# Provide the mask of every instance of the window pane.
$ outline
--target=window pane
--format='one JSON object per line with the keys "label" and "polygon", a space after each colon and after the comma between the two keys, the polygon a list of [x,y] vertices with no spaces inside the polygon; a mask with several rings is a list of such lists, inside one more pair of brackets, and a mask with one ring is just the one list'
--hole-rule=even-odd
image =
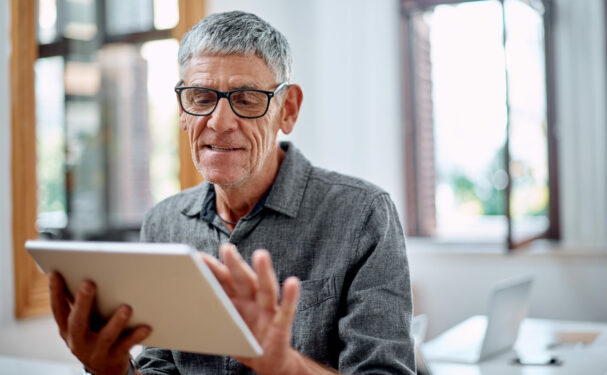
{"label": "window pane", "polygon": [[[93,0],[58,0],[59,24],[66,24],[66,33],[84,40],[70,43],[65,58],[40,59],[36,69],[36,107],[38,122],[38,162],[41,228],[58,227],[57,234],[63,238],[90,240],[129,240],[138,238],[139,227],[146,211],[155,203],[179,191],[178,115],[177,102],[173,88],[179,78],[177,59],[178,42],[174,40],[160,40],[143,44],[127,43],[98,45],[102,40],[96,37],[96,13],[99,3]],[[106,1],[108,15],[120,33],[138,31],[145,25],[146,31],[152,27],[153,0],[129,2]],[[58,211],[62,216],[50,215]]]}
{"label": "window pane", "polygon": [[178,24],[179,19],[179,15],[178,0],[154,0],[154,27],[159,30],[166,29],[170,29],[174,27]]}
{"label": "window pane", "polygon": [[106,180],[105,167],[106,143],[103,135],[99,104],[96,98],[76,97],[70,97],[67,101],[66,111],[67,143],[67,171],[69,206],[69,224],[68,228],[70,235],[76,239],[88,239],[92,234],[104,232],[106,226],[106,209],[105,190]]}
{"label": "window pane", "polygon": [[505,65],[502,38],[502,11],[499,1],[485,1],[450,5],[441,5],[426,13],[426,20],[430,29],[430,42],[436,165],[436,206],[437,222],[436,233],[439,237],[494,240],[502,241],[506,237],[507,227],[504,206],[504,190],[507,180],[503,165],[503,147],[505,143],[506,127]]}
{"label": "window pane", "polygon": [[144,44],[141,49],[141,53],[147,64],[147,82],[148,104],[150,123],[151,146],[150,159],[150,171],[152,198],[154,203],[178,192],[180,188],[178,176],[179,170],[178,143],[179,128],[178,121],[178,105],[175,93],[172,89],[179,79],[179,69],[176,57],[179,45],[176,39],[149,42]]}
{"label": "window pane", "polygon": [[92,40],[96,37],[98,29],[96,23],[96,1],[92,0],[64,0],[63,4],[64,8],[61,15],[62,22],[64,26],[63,31],[63,35],[67,38],[81,40]]}
{"label": "window pane", "polygon": [[150,152],[150,141],[147,90],[147,67],[137,45],[119,44],[105,46],[100,52],[100,63],[103,73],[103,102],[107,110],[104,114],[108,135],[107,154],[108,172],[108,212],[110,223],[121,226],[134,226],[141,222],[144,213],[151,205],[151,193],[149,169]]}
{"label": "window pane", "polygon": [[542,13],[519,0],[506,0],[505,4],[506,28],[507,41],[506,48],[510,110],[510,131],[511,214],[513,225],[513,240],[518,241],[541,234],[547,230],[549,222],[547,215],[549,197],[548,180],[546,100],[544,48],[544,31]]}
{"label": "window pane", "polygon": [[57,11],[56,0],[37,0],[38,32],[38,40],[40,44],[46,44],[55,41],[57,37]]}
{"label": "window pane", "polygon": [[106,12],[106,30],[109,35],[115,35],[154,30],[153,29],[154,20],[153,15],[153,5],[152,0],[131,0],[127,1],[121,0],[105,0]]}
{"label": "window pane", "polygon": [[67,226],[65,179],[65,135],[64,131],[65,115],[65,107],[63,81],[64,62],[62,57],[38,59],[35,66],[36,124],[37,180],[38,184],[38,217],[37,226],[40,231],[51,232],[63,229]]}
{"label": "window pane", "polygon": [[[178,172],[178,143],[177,104],[173,88],[178,79],[178,71],[176,59],[177,41],[170,40],[136,44],[109,44],[98,50],[94,64],[98,68],[101,83],[99,92],[96,97],[84,97],[83,93],[93,91],[86,85],[77,85],[79,96],[71,97],[68,103],[68,146],[73,184],[71,194],[72,210],[70,214],[70,228],[76,237],[94,239],[136,239],[139,226],[146,211],[156,202],[179,191]],[[80,62],[74,71],[88,72],[91,77],[87,82],[94,82],[95,70]]]}

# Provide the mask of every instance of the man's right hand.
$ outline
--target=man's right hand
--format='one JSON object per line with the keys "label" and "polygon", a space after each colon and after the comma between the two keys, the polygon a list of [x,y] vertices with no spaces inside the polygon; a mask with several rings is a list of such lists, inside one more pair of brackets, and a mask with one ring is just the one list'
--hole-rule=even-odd
{"label": "man's right hand", "polygon": [[51,272],[49,276],[50,299],[53,314],[61,336],[71,351],[82,363],[88,371],[96,375],[115,374],[126,374],[129,367],[130,349],[148,337],[151,331],[150,327],[144,326],[139,326],[132,330],[125,332],[126,325],[132,314],[131,307],[124,305],[119,307],[101,329],[97,331],[93,331],[90,324],[93,304],[95,297],[95,286],[91,281],[86,281],[81,284],[74,299],[70,299],[62,276],[56,272]]}

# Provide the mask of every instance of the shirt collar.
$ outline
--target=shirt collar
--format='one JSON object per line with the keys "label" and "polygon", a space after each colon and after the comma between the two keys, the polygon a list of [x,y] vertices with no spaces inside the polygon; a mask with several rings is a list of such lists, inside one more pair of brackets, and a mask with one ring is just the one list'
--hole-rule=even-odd
{"label": "shirt collar", "polygon": [[[290,217],[296,217],[300,207],[308,180],[312,169],[310,162],[304,157],[298,149],[289,142],[281,142],[280,146],[286,153],[274,183],[256,205],[250,215],[256,214],[261,208],[266,207]],[[183,206],[181,211],[184,215],[192,217],[199,216],[206,221],[212,221],[216,211],[215,206],[215,193],[213,185],[206,180],[200,185],[192,189],[191,199],[190,197]]]}
{"label": "shirt collar", "polygon": [[[208,188],[207,192],[203,201],[202,208],[200,212],[200,218],[204,221],[209,223],[213,223],[214,218],[217,213],[216,204],[216,194],[215,189],[213,184],[208,184]],[[266,191],[262,197],[256,204],[252,210],[245,218],[246,219],[250,218],[257,214],[263,208],[269,194],[271,188]]]}

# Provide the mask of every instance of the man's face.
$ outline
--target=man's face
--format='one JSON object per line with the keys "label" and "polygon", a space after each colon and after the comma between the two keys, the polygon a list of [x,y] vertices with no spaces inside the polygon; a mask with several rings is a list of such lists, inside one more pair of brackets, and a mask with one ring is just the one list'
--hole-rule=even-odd
{"label": "man's face", "polygon": [[[220,99],[213,113],[207,116],[193,116],[181,111],[180,116],[180,127],[187,131],[193,160],[197,169],[208,181],[223,186],[239,186],[264,177],[264,167],[272,157],[277,156],[277,134],[281,127],[280,116],[280,99],[274,97],[267,112],[263,117],[252,119],[238,117],[232,110],[227,99]],[[264,61],[256,56],[241,56],[237,55],[219,56],[210,56],[202,55],[191,59],[184,72],[184,86],[200,86],[223,91],[245,88],[273,91],[280,82],[276,82],[273,74]]]}

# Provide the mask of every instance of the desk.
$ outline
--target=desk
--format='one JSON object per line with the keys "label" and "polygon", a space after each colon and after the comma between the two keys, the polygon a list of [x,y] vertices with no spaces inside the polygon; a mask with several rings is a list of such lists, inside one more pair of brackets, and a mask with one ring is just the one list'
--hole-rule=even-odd
{"label": "desk", "polygon": [[38,375],[42,374],[47,375],[78,375],[82,374],[82,367],[74,365],[57,362],[45,361],[33,359],[16,358],[12,357],[0,356],[0,374],[5,375]]}
{"label": "desk", "polygon": [[[427,362],[433,375],[579,375],[607,375],[607,323],[562,321],[526,318],[522,323],[514,350],[506,352],[473,365],[431,361]],[[563,363],[559,366],[523,366],[510,363],[515,356],[515,351],[522,353],[545,351],[558,357]],[[546,350],[547,346],[554,343],[558,334],[565,332],[598,332],[599,336],[588,346],[580,344],[562,345]]]}

